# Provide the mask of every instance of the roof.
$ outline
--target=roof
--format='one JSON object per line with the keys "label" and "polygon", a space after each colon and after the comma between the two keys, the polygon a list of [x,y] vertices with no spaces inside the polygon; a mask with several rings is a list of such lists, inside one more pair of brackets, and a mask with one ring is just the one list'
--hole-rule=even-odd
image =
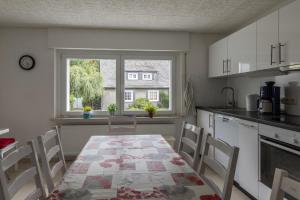
{"label": "roof", "polygon": [[[153,79],[155,79],[150,81],[146,80],[141,80],[141,78],[138,80],[128,80],[125,76],[125,86],[129,88],[170,88],[171,72],[171,61],[167,60],[151,60],[147,61],[143,60],[125,60],[125,72],[135,72],[139,73],[139,77],[141,77],[143,72],[152,73]],[[101,60],[100,69],[103,75],[104,87],[116,87],[116,66],[114,60]]]}

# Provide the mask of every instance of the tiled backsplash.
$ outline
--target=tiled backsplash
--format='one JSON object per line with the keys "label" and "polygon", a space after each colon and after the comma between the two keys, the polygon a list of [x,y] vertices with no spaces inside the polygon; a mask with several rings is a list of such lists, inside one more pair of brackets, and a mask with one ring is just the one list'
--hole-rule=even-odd
{"label": "tiled backsplash", "polygon": [[259,94],[260,85],[261,86],[265,85],[264,81],[274,81],[276,82],[276,86],[280,86],[281,88],[281,97],[284,97],[284,87],[288,85],[288,83],[292,81],[296,81],[300,84],[300,72],[291,72],[287,75],[270,76],[262,77],[236,77],[228,78],[227,82],[227,86],[233,87],[235,90],[236,94],[235,96],[238,102],[238,107],[242,108],[246,107],[245,99],[248,94]]}

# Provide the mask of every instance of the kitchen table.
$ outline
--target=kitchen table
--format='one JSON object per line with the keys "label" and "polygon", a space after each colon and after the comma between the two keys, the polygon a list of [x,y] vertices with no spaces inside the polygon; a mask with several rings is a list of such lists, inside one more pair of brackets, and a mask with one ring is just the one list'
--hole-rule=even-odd
{"label": "kitchen table", "polygon": [[67,199],[86,200],[134,200],[139,199],[166,200],[170,199],[175,200],[215,200],[220,199],[211,189],[197,174],[170,146],[161,135],[122,135],[118,136],[92,136],[87,143],[77,158],[67,171],[61,182],[47,199],[58,199],[63,200]]}

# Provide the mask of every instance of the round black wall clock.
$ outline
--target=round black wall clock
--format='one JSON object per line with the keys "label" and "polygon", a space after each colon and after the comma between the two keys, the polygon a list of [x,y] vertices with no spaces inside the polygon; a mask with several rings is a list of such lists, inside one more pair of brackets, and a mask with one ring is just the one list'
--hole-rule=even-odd
{"label": "round black wall clock", "polygon": [[30,70],[34,68],[35,64],[35,61],[33,57],[29,55],[23,55],[19,60],[19,65],[22,69],[26,70]]}

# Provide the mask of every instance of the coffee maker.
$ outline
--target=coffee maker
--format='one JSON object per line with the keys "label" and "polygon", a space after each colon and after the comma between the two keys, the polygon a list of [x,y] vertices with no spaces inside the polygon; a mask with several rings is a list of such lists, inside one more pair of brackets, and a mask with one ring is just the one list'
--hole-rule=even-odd
{"label": "coffee maker", "polygon": [[280,114],[280,87],[276,86],[274,86],[275,82],[273,81],[269,81],[264,83],[267,85],[260,87],[260,94],[259,109],[260,113],[265,114],[272,114],[276,115]]}

